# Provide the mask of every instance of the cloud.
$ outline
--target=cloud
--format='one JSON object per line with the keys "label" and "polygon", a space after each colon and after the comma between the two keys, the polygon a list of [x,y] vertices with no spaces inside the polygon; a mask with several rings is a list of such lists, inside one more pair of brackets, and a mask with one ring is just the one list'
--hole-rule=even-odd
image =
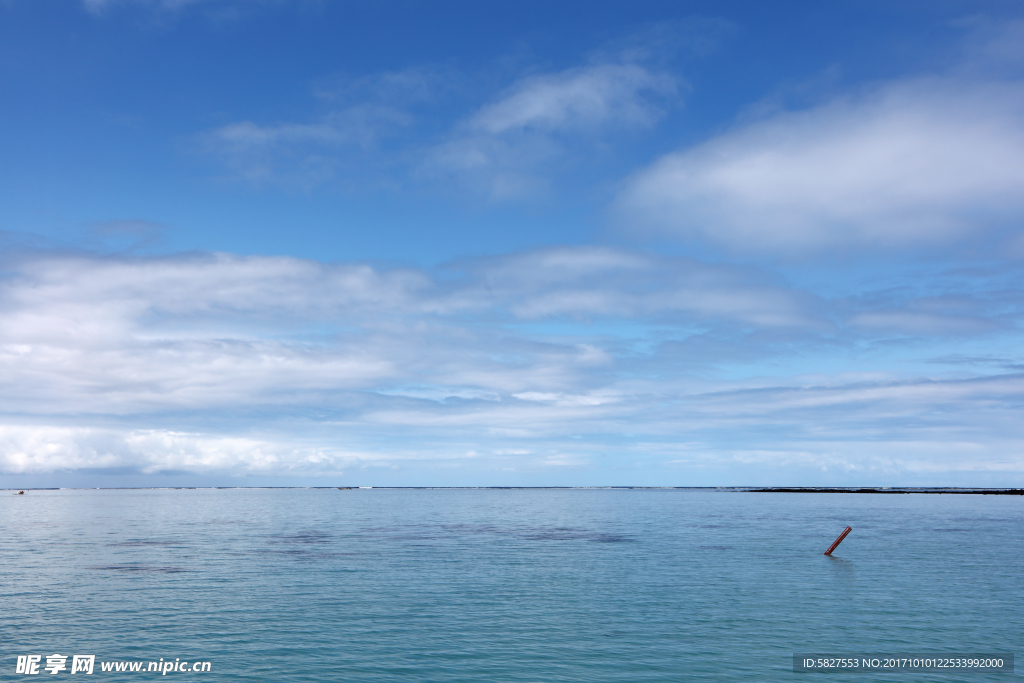
{"label": "cloud", "polygon": [[182,257],[139,258],[46,254],[9,264],[0,288],[0,361],[11,384],[24,384],[24,392],[10,393],[1,409],[12,410],[38,400],[39,410],[121,412],[204,408],[242,401],[275,404],[332,393],[370,389],[383,384],[449,384],[497,394],[556,387],[607,356],[592,344],[535,342],[503,330],[502,323],[551,319],[695,317],[706,324],[800,326],[807,323],[799,296],[746,275],[693,262],[667,262],[648,256],[595,248],[562,248],[462,264],[442,282],[426,271],[399,268],[379,270],[363,264],[326,264],[285,257],[240,257],[223,254]]}
{"label": "cloud", "polygon": [[220,8],[222,10],[215,15],[222,18],[236,16],[238,11],[248,9],[255,5],[281,4],[284,0],[135,0],[81,0],[84,8],[91,13],[100,15],[118,6],[129,6],[133,5],[163,12],[177,12],[193,6],[207,5]]}
{"label": "cloud", "polygon": [[426,406],[397,400],[384,409],[363,410],[356,421],[330,422],[324,427],[292,425],[293,431],[250,435],[215,434],[163,429],[81,427],[58,424],[0,425],[0,470],[7,475],[121,470],[152,474],[173,471],[197,474],[356,477],[394,483],[371,470],[411,472],[420,481],[444,474],[440,481],[463,481],[465,476],[481,476],[493,483],[497,472],[535,473],[539,477],[551,465],[573,466],[585,477],[600,458],[604,480],[631,462],[629,482],[641,484],[793,484],[948,485],[953,474],[961,485],[1007,486],[1024,483],[1024,435],[1015,414],[1024,385],[1018,374],[961,381],[929,380],[837,383],[829,386],[767,385],[752,389],[705,392],[665,387],[656,394],[632,391],[625,385],[613,401],[536,394],[508,401]]}
{"label": "cloud", "polygon": [[550,164],[575,163],[591,155],[594,140],[606,144],[623,132],[651,127],[664,113],[667,105],[677,103],[680,84],[674,76],[633,63],[603,63],[519,79],[491,102],[466,115],[457,96],[464,88],[466,78],[441,67],[422,66],[360,78],[325,78],[314,91],[327,112],[306,122],[261,123],[249,120],[236,121],[197,136],[199,149],[220,159],[237,176],[249,182],[297,185],[307,189],[334,183],[361,184],[372,178],[387,186],[412,181],[436,187],[438,182],[456,185],[461,193],[468,187],[496,199],[525,198],[542,192],[551,175]]}
{"label": "cloud", "polygon": [[129,251],[135,251],[155,246],[160,243],[167,228],[162,224],[145,220],[115,220],[95,222],[88,225],[87,241],[107,249]]}
{"label": "cloud", "polygon": [[363,103],[330,113],[317,122],[260,125],[250,121],[234,122],[199,136],[201,149],[220,158],[241,179],[257,184],[270,182],[307,187],[316,187],[332,180],[345,171],[347,163],[343,156],[355,156],[362,160],[382,139],[411,124],[414,118],[406,111],[383,104]]}
{"label": "cloud", "polygon": [[482,108],[468,123],[469,128],[486,134],[495,135],[534,130],[544,131],[585,129],[609,125],[626,126],[651,125],[661,113],[649,96],[674,94],[678,87],[676,79],[664,73],[655,73],[635,64],[601,64],[593,66],[527,78],[513,85],[501,99]]}
{"label": "cloud", "polygon": [[445,68],[423,66],[358,78],[339,76],[321,80],[313,93],[327,111],[310,121],[298,122],[259,123],[246,120],[233,122],[197,136],[198,149],[218,158],[241,179],[257,184],[272,183],[311,188],[342,180],[354,183],[366,182],[367,177],[397,164],[402,154],[388,148],[389,144],[401,139],[419,124],[424,107],[434,104],[454,87],[454,78]]}
{"label": "cloud", "polygon": [[523,78],[514,84],[495,101],[484,106],[456,127],[449,140],[432,150],[420,168],[421,176],[454,178],[495,199],[503,200],[527,197],[543,191],[548,179],[544,166],[573,160],[577,163],[590,155],[585,151],[597,140],[609,140],[619,131],[649,127],[664,115],[665,105],[676,100],[681,85],[676,77],[634,63],[605,63]]}
{"label": "cloud", "polygon": [[682,316],[700,320],[728,320],[733,324],[773,327],[808,327],[817,324],[812,318],[813,299],[743,269],[709,265],[692,259],[666,259],[649,255],[598,247],[566,247],[541,250],[479,261],[469,265],[483,287],[471,287],[453,294],[449,305],[482,306],[485,300],[499,302],[518,318],[539,319],[564,316],[579,319],[607,316],[630,318]]}
{"label": "cloud", "polygon": [[991,331],[998,327],[991,321],[980,317],[947,315],[921,311],[905,310],[879,312],[866,312],[853,316],[850,324],[870,329],[877,329],[913,335],[957,335]]}
{"label": "cloud", "polygon": [[146,4],[165,9],[178,9],[191,4],[205,0],[82,0],[82,5],[89,11],[93,13],[99,14],[104,12],[115,6],[131,3],[140,4]]}
{"label": "cloud", "polygon": [[126,470],[147,474],[174,471],[245,474],[296,471],[339,475],[347,468],[377,459],[371,454],[347,452],[334,448],[305,447],[254,438],[215,436],[159,430],[122,430],[44,425],[20,426],[0,425],[0,472],[11,474],[34,474],[65,470]]}
{"label": "cloud", "polygon": [[552,464],[572,465],[578,473],[631,442],[662,443],[642,459],[655,471],[679,457],[668,446],[685,442],[702,452],[759,452],[758,442],[784,443],[794,462],[825,443],[852,463],[844,444],[914,440],[926,460],[929,443],[987,443],[986,431],[1005,444],[1020,442],[1018,422],[1011,418],[1022,384],[1015,374],[965,382],[876,372],[873,376],[749,379],[752,372],[807,350],[847,348],[857,357],[881,334],[916,335],[919,345],[951,333],[925,315],[975,321],[974,336],[1007,329],[1006,315],[1021,303],[1005,296],[949,297],[891,293],[834,304],[753,270],[602,247],[560,247],[457,262],[436,271],[222,254],[150,257],[57,252],[7,253],[0,278],[0,369],[7,389],[0,397],[0,465],[9,473],[127,469],[133,471],[297,475],[396,467],[407,471],[438,466],[476,472],[547,472]]}
{"label": "cloud", "polygon": [[696,147],[667,155],[630,179],[618,200],[619,215],[631,226],[653,228],[686,238],[707,240],[740,251],[804,253],[834,248],[885,249],[942,245],[962,240],[990,237],[1019,224],[1024,213],[1024,85],[1016,81],[983,82],[953,78],[935,78],[893,83],[804,111],[780,113],[754,123],[742,125]]}
{"label": "cloud", "polygon": [[965,77],[990,78],[992,74],[999,74],[1006,78],[1020,78],[1024,73],[1024,21],[1020,20],[995,19],[981,15],[976,15],[954,22],[954,25],[969,31],[965,42],[959,69]]}

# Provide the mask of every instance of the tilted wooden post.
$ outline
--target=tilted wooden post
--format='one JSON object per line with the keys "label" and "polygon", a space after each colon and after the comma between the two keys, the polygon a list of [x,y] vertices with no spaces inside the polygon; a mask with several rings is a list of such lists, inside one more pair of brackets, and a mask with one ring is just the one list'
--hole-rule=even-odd
{"label": "tilted wooden post", "polygon": [[852,531],[852,527],[848,526],[845,529],[828,549],[823,554],[827,556],[832,554],[832,553],[839,545],[848,534]]}

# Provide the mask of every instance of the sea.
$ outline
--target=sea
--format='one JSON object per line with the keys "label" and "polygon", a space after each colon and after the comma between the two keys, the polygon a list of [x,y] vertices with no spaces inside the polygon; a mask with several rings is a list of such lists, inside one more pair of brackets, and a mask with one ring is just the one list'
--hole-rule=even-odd
{"label": "sea", "polygon": [[[896,654],[934,657],[1024,653],[1024,496],[771,493],[718,489],[282,489],[156,489],[0,491],[0,680],[89,680],[441,682],[886,681],[1020,681],[1023,663],[1012,672],[960,667],[929,673],[841,668],[794,673],[794,654],[844,658]],[[847,525],[853,529],[831,557],[822,554]]]}

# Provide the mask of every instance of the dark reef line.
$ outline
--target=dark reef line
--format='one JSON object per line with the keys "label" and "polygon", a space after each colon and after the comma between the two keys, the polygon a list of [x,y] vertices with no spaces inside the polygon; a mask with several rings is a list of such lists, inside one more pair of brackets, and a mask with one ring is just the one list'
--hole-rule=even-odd
{"label": "dark reef line", "polygon": [[764,488],[747,489],[747,492],[774,492],[797,493],[847,493],[898,494],[962,494],[985,495],[1024,495],[1024,489],[978,489],[956,488],[912,488],[896,487],[874,488],[852,488],[790,487],[770,487]]}

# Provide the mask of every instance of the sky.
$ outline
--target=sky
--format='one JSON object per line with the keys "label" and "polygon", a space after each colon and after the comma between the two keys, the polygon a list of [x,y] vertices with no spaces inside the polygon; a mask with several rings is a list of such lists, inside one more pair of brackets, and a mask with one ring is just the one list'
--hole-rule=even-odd
{"label": "sky", "polygon": [[648,1],[480,2],[465,0],[0,0],[0,486],[800,486],[1022,486],[1024,475],[1024,11],[1017,2],[945,0],[841,3]]}

